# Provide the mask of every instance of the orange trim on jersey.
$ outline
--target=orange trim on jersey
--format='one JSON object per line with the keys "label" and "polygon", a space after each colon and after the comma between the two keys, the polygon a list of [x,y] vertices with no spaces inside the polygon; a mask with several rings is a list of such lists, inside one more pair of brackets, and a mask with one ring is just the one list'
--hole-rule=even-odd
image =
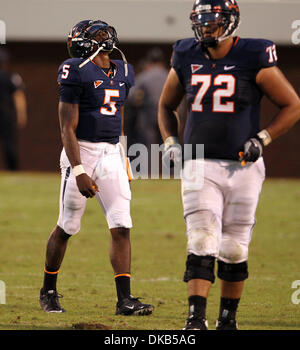
{"label": "orange trim on jersey", "polygon": [[236,45],[239,40],[239,36],[237,36],[233,45],[233,46],[237,46]]}
{"label": "orange trim on jersey", "polygon": [[59,270],[58,270],[54,272],[47,271],[45,267],[44,270],[45,273],[54,275],[59,273]]}
{"label": "orange trim on jersey", "polygon": [[122,273],[124,274],[118,274],[113,277],[115,278],[125,276],[125,277],[129,277],[130,279],[131,275],[127,273]]}
{"label": "orange trim on jersey", "polygon": [[129,181],[132,181],[132,178],[130,172],[130,167],[129,160],[130,159],[126,158],[126,168],[127,174]]}

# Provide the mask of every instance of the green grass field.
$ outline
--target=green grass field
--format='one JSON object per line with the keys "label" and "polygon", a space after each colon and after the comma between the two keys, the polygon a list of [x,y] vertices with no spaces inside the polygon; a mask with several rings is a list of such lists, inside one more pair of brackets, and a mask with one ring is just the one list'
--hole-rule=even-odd
{"label": "green grass field", "polygon": [[[185,264],[186,237],[180,198],[180,182],[173,180],[137,180],[132,183],[132,215],[134,226],[131,232],[132,246],[132,293],[155,305],[155,314],[145,317],[133,317],[115,316],[116,293],[108,252],[110,237],[103,214],[95,199],[89,200],[80,233],[70,240],[58,281],[58,291],[65,296],[61,302],[67,312],[63,314],[48,314],[41,311],[38,300],[43,277],[43,270],[46,242],[51,231],[56,223],[58,212],[59,175],[53,174],[12,173],[1,172],[0,177],[0,279],[6,283],[6,304],[0,304],[0,330],[73,329],[77,327],[106,328],[114,330],[131,330],[182,329],[187,315],[186,285],[182,280]],[[293,281],[300,280],[300,219],[299,215],[300,181],[284,180],[267,180],[264,185],[257,215],[257,221],[250,248],[249,275],[239,309],[238,315],[239,329],[244,330],[300,330],[300,304],[293,304],[291,298],[295,290],[291,286]],[[217,280],[211,289],[207,313],[210,329],[214,329],[219,307],[219,284]]]}

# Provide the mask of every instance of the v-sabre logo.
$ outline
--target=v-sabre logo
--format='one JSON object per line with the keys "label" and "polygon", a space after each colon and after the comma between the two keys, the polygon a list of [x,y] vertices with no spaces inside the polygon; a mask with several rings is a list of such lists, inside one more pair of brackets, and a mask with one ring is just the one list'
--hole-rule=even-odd
{"label": "v-sabre logo", "polygon": [[192,73],[194,73],[199,70],[203,68],[203,65],[195,64],[191,64],[191,69]]}
{"label": "v-sabre logo", "polygon": [[95,81],[94,82],[94,87],[96,88],[100,86],[103,82],[102,80],[97,80]]}

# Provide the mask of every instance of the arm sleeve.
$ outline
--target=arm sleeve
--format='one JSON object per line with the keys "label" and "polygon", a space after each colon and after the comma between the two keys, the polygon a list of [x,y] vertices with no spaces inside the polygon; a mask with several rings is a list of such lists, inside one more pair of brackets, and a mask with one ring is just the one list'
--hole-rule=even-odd
{"label": "arm sleeve", "polygon": [[75,104],[79,103],[82,90],[81,78],[79,72],[78,67],[70,62],[65,62],[58,68],[58,73],[59,95],[59,100],[62,102],[72,103]]}
{"label": "arm sleeve", "polygon": [[176,42],[173,46],[173,50],[171,58],[171,66],[176,72],[180,82],[182,85],[183,87],[184,85],[184,79],[181,66],[181,58],[179,54],[176,50],[177,43]]}
{"label": "arm sleeve", "polygon": [[259,57],[258,68],[260,69],[265,68],[272,67],[277,65],[278,58],[277,57],[276,45],[271,41],[265,41],[262,49],[260,52]]}
{"label": "arm sleeve", "polygon": [[64,84],[60,84],[59,87],[59,99],[61,102],[65,102],[74,104],[78,104],[80,100],[80,97],[82,89],[80,86],[74,85]]}
{"label": "arm sleeve", "polygon": [[126,87],[126,97],[128,96],[130,88],[134,86],[135,84],[135,75],[133,66],[130,64],[128,64],[128,73]]}

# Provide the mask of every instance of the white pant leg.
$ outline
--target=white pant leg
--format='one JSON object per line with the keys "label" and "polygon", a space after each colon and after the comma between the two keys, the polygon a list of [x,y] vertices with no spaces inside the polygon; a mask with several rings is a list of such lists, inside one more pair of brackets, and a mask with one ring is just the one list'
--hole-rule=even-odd
{"label": "white pant leg", "polygon": [[131,193],[128,176],[124,165],[124,161],[121,156],[119,144],[115,145],[110,145],[105,149],[104,149],[100,160],[95,171],[94,179],[99,189],[99,193],[95,194],[98,200],[103,209],[108,225],[110,229],[119,227],[132,228],[132,220],[130,214],[130,207]]}
{"label": "white pant leg", "polygon": [[[210,166],[205,160],[204,165],[204,180],[202,176],[201,166],[197,166],[196,162],[204,162],[201,160],[188,160],[190,173],[189,179],[182,177],[181,187],[184,215],[186,223],[187,245],[187,250],[188,254],[194,254],[200,256],[204,256],[208,255],[217,257],[219,253],[219,246],[221,241],[223,201],[223,195],[218,185],[212,179],[215,168]],[[199,175],[197,172],[200,170]]]}
{"label": "white pant leg", "polygon": [[[59,216],[57,224],[60,227],[69,235],[74,235],[80,231],[81,218],[84,212],[86,205],[87,198],[85,197],[79,192],[74,174],[73,174],[71,166],[67,157],[64,148],[61,153],[60,161],[61,171],[61,180],[60,201],[60,205]],[[84,163],[86,162],[82,162],[86,170],[90,168]]]}
{"label": "white pant leg", "polygon": [[239,263],[248,260],[248,247],[251,240],[252,231],[256,222],[255,218],[255,214],[262,186],[265,176],[265,169],[263,160],[261,157],[257,162],[248,164],[242,168],[237,164],[235,170],[231,169],[228,174],[229,178],[228,187],[225,192],[225,202],[223,216],[222,242],[220,247],[219,260],[229,263]]}

